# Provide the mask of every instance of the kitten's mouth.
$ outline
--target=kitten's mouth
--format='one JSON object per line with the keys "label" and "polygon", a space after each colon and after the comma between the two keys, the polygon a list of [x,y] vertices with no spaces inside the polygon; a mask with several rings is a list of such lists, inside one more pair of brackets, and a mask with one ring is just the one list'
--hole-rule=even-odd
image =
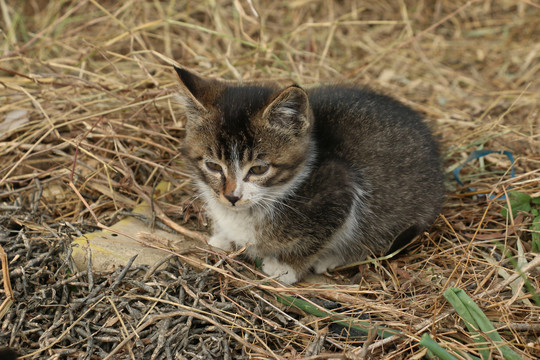
{"label": "kitten's mouth", "polygon": [[245,210],[251,207],[254,204],[250,201],[249,201],[242,199],[233,199],[233,202],[232,200],[220,195],[219,199],[220,203],[227,207],[229,209],[233,211],[240,211]]}
{"label": "kitten's mouth", "polygon": [[251,203],[247,203],[231,205],[229,202],[227,205],[228,209],[229,209],[233,211],[244,211],[250,208],[251,208],[252,204]]}

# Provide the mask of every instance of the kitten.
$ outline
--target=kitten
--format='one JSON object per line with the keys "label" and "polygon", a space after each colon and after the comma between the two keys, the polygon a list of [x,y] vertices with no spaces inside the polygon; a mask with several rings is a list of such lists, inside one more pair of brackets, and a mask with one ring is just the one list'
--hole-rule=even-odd
{"label": "kitten", "polygon": [[185,69],[175,68],[182,87],[178,99],[185,107],[187,116],[185,146],[186,161],[205,200],[208,212],[213,221],[213,235],[209,241],[210,245],[227,250],[245,247],[248,257],[262,259],[262,271],[286,283],[293,283],[301,279],[311,270],[322,273],[344,264],[362,260],[369,254],[379,255],[404,244],[431,225],[438,215],[444,194],[444,190],[437,146],[428,129],[416,112],[391,98],[349,85],[329,85],[306,89],[293,85],[284,88],[275,83],[248,82],[244,84],[202,77]]}

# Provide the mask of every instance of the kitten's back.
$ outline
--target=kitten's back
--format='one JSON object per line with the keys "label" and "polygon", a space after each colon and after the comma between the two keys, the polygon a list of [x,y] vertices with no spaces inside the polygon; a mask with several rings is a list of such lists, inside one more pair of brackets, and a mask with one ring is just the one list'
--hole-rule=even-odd
{"label": "kitten's back", "polygon": [[430,225],[439,214],[444,192],[438,147],[432,136],[430,131],[418,113],[389,97],[375,93],[367,89],[345,86],[323,86],[308,90],[310,102],[315,118],[314,132],[319,154],[319,161],[340,159],[356,170],[357,184],[368,198],[363,201],[364,207],[363,212],[372,216],[363,216],[359,219],[361,228],[368,232],[372,229],[372,234],[364,234],[364,241],[373,241],[374,248],[383,251],[388,249],[388,242],[378,238],[384,233],[396,238],[404,229],[409,229],[409,238]]}

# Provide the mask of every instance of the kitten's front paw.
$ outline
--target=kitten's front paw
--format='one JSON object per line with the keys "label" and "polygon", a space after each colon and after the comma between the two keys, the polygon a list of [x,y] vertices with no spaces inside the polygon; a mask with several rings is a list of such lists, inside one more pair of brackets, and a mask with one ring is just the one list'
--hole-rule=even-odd
{"label": "kitten's front paw", "polygon": [[226,251],[229,251],[233,249],[233,244],[231,240],[230,240],[225,236],[219,234],[215,234],[209,239],[208,244],[214,247],[219,248]]}
{"label": "kitten's front paw", "polygon": [[272,277],[283,282],[283,283],[290,284],[297,282],[299,280],[298,275],[292,267],[287,264],[281,262],[274,257],[264,257],[262,265],[262,270],[271,277]]}
{"label": "kitten's front paw", "polygon": [[342,265],[343,265],[343,259],[341,259],[332,255],[328,255],[318,260],[313,264],[313,269],[316,274],[322,274],[328,271],[330,271]]}

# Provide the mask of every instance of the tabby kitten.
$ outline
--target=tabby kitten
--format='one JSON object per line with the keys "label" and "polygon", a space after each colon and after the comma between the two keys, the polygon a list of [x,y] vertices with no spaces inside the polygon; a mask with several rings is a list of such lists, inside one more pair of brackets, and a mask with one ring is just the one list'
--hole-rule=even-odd
{"label": "tabby kitten", "polygon": [[245,247],[248,257],[262,259],[262,268],[265,273],[286,283],[294,283],[311,271],[322,273],[341,265],[362,260],[369,254],[380,255],[399,245],[403,245],[430,225],[438,215],[444,192],[437,145],[420,116],[414,111],[391,98],[349,85],[329,85],[306,89],[293,85],[284,88],[275,83],[237,83],[202,77],[185,69],[175,67],[182,87],[178,99],[187,111],[185,156],[194,178],[207,204],[207,209],[213,221],[213,235],[209,241],[210,245],[227,250]]}

